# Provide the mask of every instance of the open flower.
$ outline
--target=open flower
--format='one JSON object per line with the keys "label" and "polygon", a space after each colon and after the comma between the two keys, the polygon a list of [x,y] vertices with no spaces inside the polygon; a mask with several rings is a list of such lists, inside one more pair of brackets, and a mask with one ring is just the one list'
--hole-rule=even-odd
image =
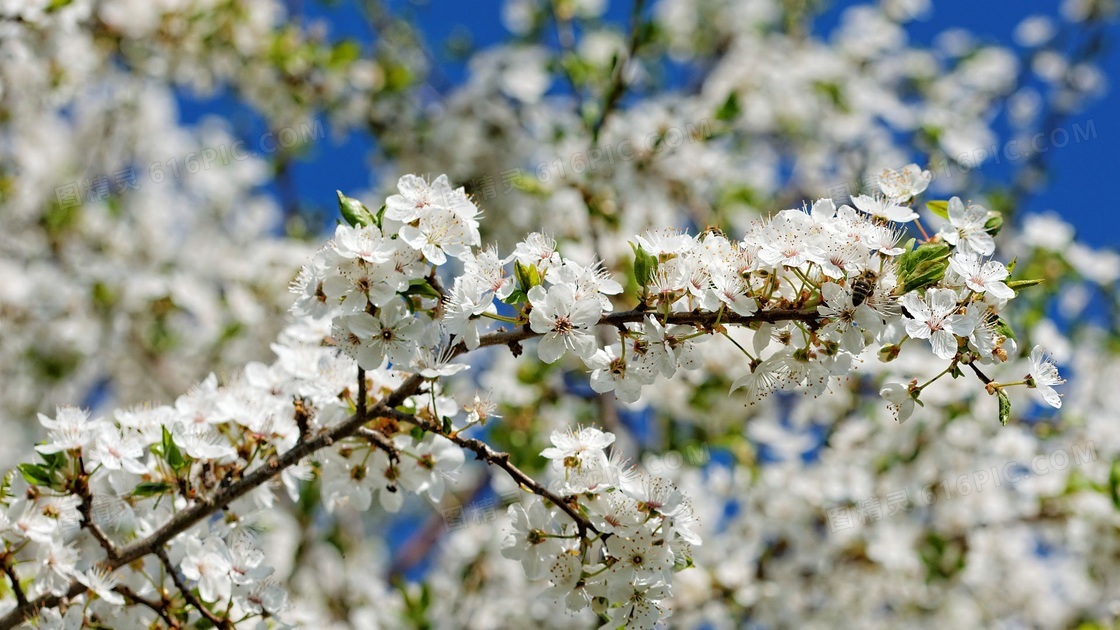
{"label": "open flower", "polygon": [[552,517],[540,501],[533,501],[527,511],[521,504],[510,505],[508,512],[512,525],[512,529],[504,540],[501,552],[504,558],[520,561],[529,579],[533,580],[543,578],[547,576],[555,558],[562,550],[558,538],[552,536]]}
{"label": "open flower", "polygon": [[55,419],[42,414],[38,415],[39,421],[49,432],[49,439],[47,443],[35,447],[38,452],[45,454],[50,454],[66,451],[83,449],[91,445],[105,424],[104,420],[100,418],[90,420],[88,411],[69,406],[57,407]]}
{"label": "open flower", "polygon": [[1061,395],[1054,390],[1053,386],[1066,382],[1060,375],[1052,359],[1046,355],[1041,346],[1035,346],[1032,350],[1030,357],[1030,371],[1029,382],[1038,392],[1046,403],[1055,408],[1062,407]]}
{"label": "open flower", "polygon": [[1004,265],[997,261],[985,261],[979,256],[973,253],[965,251],[958,251],[949,260],[949,267],[964,279],[966,286],[978,293],[988,293],[998,298],[1010,299],[1015,297],[1015,293],[1004,281],[1010,275]]}
{"label": "open flower", "polygon": [[640,399],[642,386],[653,382],[653,374],[642,366],[633,364],[620,357],[615,346],[597,350],[593,356],[584,363],[593,370],[590,380],[591,388],[598,393],[614,391],[619,400],[632,403]]}
{"label": "open flower", "polygon": [[111,572],[98,565],[84,572],[75,575],[75,579],[95,593],[106,602],[118,606],[123,606],[125,602],[124,597],[114,590],[119,582],[119,578]]}
{"label": "open flower", "polygon": [[965,206],[958,197],[953,197],[949,200],[947,210],[951,228],[941,230],[940,235],[946,242],[963,250],[986,256],[991,255],[995,249],[995,242],[991,235],[987,233],[985,226],[990,214],[987,209],[978,205],[971,205]]}
{"label": "open flower", "polygon": [[932,179],[932,174],[927,170],[923,170],[916,164],[911,163],[898,170],[884,169],[879,176],[879,188],[886,196],[905,201],[925,191]]}
{"label": "open flower", "polygon": [[915,290],[903,296],[901,302],[909,313],[905,323],[907,333],[911,338],[922,339],[929,339],[935,355],[943,359],[951,359],[957,353],[957,341],[955,335],[967,337],[972,333],[977,323],[975,313],[958,314],[958,295],[953,289],[928,289],[924,298],[920,297]]}
{"label": "open flower", "polygon": [[901,204],[901,200],[889,197],[884,197],[877,195],[857,195],[851,199],[856,208],[866,213],[898,223],[910,222],[920,216],[909,207]]}
{"label": "open flower", "polygon": [[546,290],[540,286],[533,287],[527,295],[533,307],[530,317],[530,326],[534,332],[543,334],[538,346],[538,356],[546,363],[553,363],[560,359],[566,351],[571,351],[582,359],[588,359],[595,353],[596,343],[591,329],[598,321],[602,313],[598,298],[588,297],[579,300],[575,299],[573,288],[566,284],[557,284]]}
{"label": "open flower", "polygon": [[891,409],[895,415],[898,422],[902,423],[911,416],[915,408],[915,401],[906,385],[898,383],[887,383],[880,391],[880,396],[887,400]]}

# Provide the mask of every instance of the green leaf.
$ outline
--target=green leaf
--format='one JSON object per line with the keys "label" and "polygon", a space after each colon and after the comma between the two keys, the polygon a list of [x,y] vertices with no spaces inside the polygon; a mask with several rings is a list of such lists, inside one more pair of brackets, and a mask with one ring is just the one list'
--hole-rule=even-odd
{"label": "green leaf", "polygon": [[39,453],[49,471],[59,470],[65,467],[67,463],[67,456],[61,452],[47,454]]}
{"label": "green leaf", "polygon": [[182,469],[189,464],[175,443],[171,434],[166,427],[162,427],[161,452],[160,454],[171,467],[176,472]]}
{"label": "green leaf", "polygon": [[360,201],[346,196],[340,191],[336,191],[338,199],[340,211],[343,217],[351,227],[355,227],[371,225],[375,224],[376,220],[374,216]]}
{"label": "green leaf", "polygon": [[500,301],[510,305],[515,305],[527,300],[527,294],[519,288],[517,288],[512,290],[509,296],[508,296]]}
{"label": "green leaf", "polygon": [[716,112],[716,119],[722,121],[731,121],[738,117],[741,110],[736,92],[732,90],[724,102]]}
{"label": "green leaf", "polygon": [[416,279],[411,281],[408,288],[404,292],[405,295],[419,295],[425,297],[436,299],[442,299],[443,296],[433,287],[426,278]]}
{"label": "green leaf", "polygon": [[1002,336],[1012,340],[1016,339],[1014,331],[1006,321],[999,317],[997,317],[993,327],[995,331]]}
{"label": "green leaf", "polygon": [[911,251],[907,252],[899,256],[899,279],[903,294],[932,285],[942,279],[948,266],[948,261],[951,251],[951,247],[944,243],[926,243]]}
{"label": "green leaf", "polygon": [[53,487],[53,480],[50,472],[39,465],[26,463],[18,464],[18,469],[25,480],[30,484],[34,486],[38,486]]}
{"label": "green leaf", "polygon": [[656,271],[659,263],[657,258],[647,252],[638,244],[630,242],[630,245],[635,255],[634,269],[635,279],[638,285],[644,289],[649,283]]}
{"label": "green leaf", "polygon": [[1002,426],[1006,426],[1010,417],[1011,409],[1011,402],[1005,391],[1002,389],[998,389],[997,391],[999,407],[999,419]]}
{"label": "green leaf", "polygon": [[1120,459],[1116,459],[1112,464],[1109,477],[1109,493],[1115,508],[1120,510]]}
{"label": "green leaf", "polygon": [[926,203],[926,207],[929,211],[938,216],[947,220],[948,218],[948,202],[944,200],[931,200]]}
{"label": "green leaf", "polygon": [[1037,285],[1042,283],[1046,280],[1039,278],[1035,279],[1030,279],[1007,281],[1006,285],[1010,288],[1017,290],[1019,289]]}
{"label": "green leaf", "polygon": [[541,284],[542,282],[538,269],[535,265],[524,265],[517,261],[515,263],[515,274],[519,283],[520,289],[527,294],[530,289]]}
{"label": "green leaf", "polygon": [[1007,262],[1006,268],[1008,272],[1009,276],[1013,273],[1015,268],[1017,264],[1017,257],[1014,257],[1008,264]]}
{"label": "green leaf", "polygon": [[136,486],[132,492],[132,496],[141,497],[149,497],[157,495],[170,493],[172,489],[171,485],[165,482],[156,482],[149,481],[142,482]]}

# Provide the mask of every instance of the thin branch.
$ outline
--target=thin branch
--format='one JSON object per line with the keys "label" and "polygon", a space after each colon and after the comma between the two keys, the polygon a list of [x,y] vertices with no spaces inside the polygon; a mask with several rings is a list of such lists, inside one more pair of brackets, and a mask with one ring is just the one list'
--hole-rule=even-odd
{"label": "thin branch", "polygon": [[28,606],[28,601],[16,575],[13,566],[9,563],[10,554],[5,553],[1,562],[3,570],[10,580],[12,589],[16,596],[17,602],[17,607],[22,608]]}
{"label": "thin branch", "polygon": [[368,395],[367,390],[365,370],[359,366],[358,371],[358,377],[359,381],[358,386],[358,398],[356,406],[359,415],[365,415],[367,411],[367,399]]}
{"label": "thin branch", "polygon": [[372,445],[382,450],[388,454],[391,461],[400,461],[400,450],[381,432],[363,426],[358,429],[356,435],[365,439]]}
{"label": "thin branch", "polygon": [[78,508],[83,518],[82,527],[90,532],[96,540],[105,551],[109,560],[114,562],[119,556],[119,551],[117,547],[93,520],[92,507],[92,495],[89,491],[87,483],[84,482],[79,485],[78,491],[82,498],[82,502]]}
{"label": "thin branch", "polygon": [[159,547],[154,552],[164,564],[174,583],[181,593],[188,604],[195,608],[213,625],[224,630],[232,630],[235,625],[227,618],[220,618],[207,608],[191,591],[180,578],[176,568],[167,555],[163,548]]}
{"label": "thin branch", "polygon": [[625,81],[626,69],[635,57],[641,40],[641,14],[644,4],[644,0],[635,0],[631,16],[631,30],[628,48],[625,59],[619,59],[615,71],[612,82],[608,89],[604,102],[603,111],[592,127],[591,132],[591,144],[595,145],[598,140],[601,130],[609,116],[618,104],[625,92],[626,85]]}
{"label": "thin branch", "polygon": [[967,363],[975,373],[986,386],[992,383],[994,381],[984,373],[976,366],[974,362]]}
{"label": "thin branch", "polygon": [[[110,571],[158,551],[167,542],[236,500],[269,481],[281,471],[297,463],[303,458],[355,433],[365,422],[400,404],[417,390],[424,379],[418,375],[413,375],[365,416],[356,413],[340,423],[311,439],[299,443],[291,449],[253,470],[232,484],[182,510],[147,538],[120,549],[117,558],[101,563]],[[86,586],[74,580],[65,596],[45,595],[17,607],[0,618],[0,630],[13,628],[42,609],[56,606],[65,598],[74,598],[85,592]]]}
{"label": "thin branch", "polygon": [[521,486],[533,493],[554,503],[572,518],[583,536],[587,530],[599,533],[592,523],[576,509],[572,505],[571,497],[561,497],[542,485],[511,462],[509,453],[496,451],[482,440],[463,437],[457,434],[448,435],[443,433],[440,426],[421,417],[391,409],[387,413],[396,420],[414,424],[431,433],[441,435],[461,447],[470,450],[476,454],[477,458],[503,470]]}
{"label": "thin branch", "polygon": [[[666,315],[647,310],[635,310],[607,313],[600,319],[599,324],[617,327],[627,323],[643,322],[647,317],[654,316],[660,323],[705,326],[714,326],[718,320],[722,324],[744,325],[754,323],[774,323],[782,321],[800,321],[814,324],[822,317],[814,307],[808,309],[774,309],[761,311],[749,316],[745,316],[733,313],[702,312],[676,312]],[[480,337],[480,346],[507,345],[540,336],[526,326],[517,330],[491,333]],[[461,345],[456,347],[456,355],[461,354],[467,350]]]}
{"label": "thin branch", "polygon": [[143,605],[147,607],[153,611],[166,623],[169,628],[180,628],[181,624],[172,619],[164,608],[167,601],[162,600],[159,602],[148,600],[136,594],[126,586],[117,586],[114,590],[130,600]]}

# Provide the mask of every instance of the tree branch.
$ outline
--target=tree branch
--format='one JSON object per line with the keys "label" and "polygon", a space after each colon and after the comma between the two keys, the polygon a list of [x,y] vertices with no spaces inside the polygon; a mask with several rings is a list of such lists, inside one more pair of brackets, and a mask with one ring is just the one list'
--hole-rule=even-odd
{"label": "tree branch", "polygon": [[618,104],[625,92],[626,85],[625,81],[626,69],[634,59],[641,41],[641,14],[645,0],[635,0],[633,6],[631,14],[631,31],[626,58],[618,60],[614,75],[605,97],[603,110],[591,128],[591,145],[597,143],[601,130],[609,116]]}
{"label": "tree branch", "polygon": [[[147,538],[118,549],[115,557],[108,557],[100,564],[111,571],[151,554],[159,554],[166,543],[229,504],[269,481],[282,471],[307,456],[355,434],[371,419],[387,416],[418,423],[419,418],[396,411],[396,407],[418,391],[425,379],[417,373],[407,379],[394,391],[364,413],[354,413],[345,420],[298,443],[292,449],[271,458],[235,482],[196,502],[178,513]],[[707,312],[670,313],[666,316],[649,311],[632,310],[605,314],[598,324],[615,326],[642,321],[651,315],[668,324],[714,325],[718,321],[725,324],[742,324],[785,321],[815,322],[820,316],[815,309],[772,309],[745,316]],[[508,453],[496,452],[482,441],[458,436],[445,436],[460,446],[475,452],[478,457],[502,469],[532,492],[554,503],[574,519],[582,534],[585,530],[597,531],[589,521],[561,497],[542,486],[510,462]],[[0,619],[0,630],[9,630],[43,609],[57,606],[62,600],[77,597],[88,589],[75,580],[65,596],[43,595],[31,601],[24,600]],[[516,330],[491,333],[480,337],[480,346],[505,345],[540,336],[526,326]],[[462,343],[453,350],[455,357],[468,351]],[[421,424],[424,429],[443,435],[439,427]],[[5,566],[10,578],[14,574]]]}
{"label": "tree branch", "polygon": [[[712,326],[716,323],[742,325],[757,323],[774,323],[784,321],[800,321],[813,324],[822,317],[814,307],[807,309],[775,309],[759,311],[749,316],[726,312],[722,313],[704,311],[686,312],[676,312],[666,315],[648,310],[634,310],[604,314],[600,320],[599,325],[621,326],[627,323],[643,322],[646,318],[652,316],[662,323],[687,325]],[[507,345],[542,335],[533,332],[527,325],[519,329],[490,333],[480,337],[480,346]],[[461,354],[467,350],[460,344],[456,349],[455,355]]]}
{"label": "tree branch", "polygon": [[509,453],[496,451],[483,441],[472,438],[466,438],[456,434],[447,435],[442,432],[442,427],[421,417],[392,409],[386,414],[401,422],[407,422],[419,426],[425,431],[443,436],[459,446],[475,453],[478,460],[482,460],[503,470],[523,488],[555,504],[572,518],[583,536],[588,530],[599,533],[592,523],[572,505],[571,497],[561,497],[542,485],[511,462]]}
{"label": "tree branch", "polygon": [[168,628],[181,628],[183,625],[173,620],[164,609],[165,599],[158,602],[152,601],[139,596],[126,586],[118,586],[113,589],[123,596],[137,603],[144,605],[153,611],[166,623]]}
{"label": "tree branch", "polygon": [[4,572],[8,577],[10,581],[12,589],[17,599],[17,606],[21,608],[28,606],[28,602],[13,568],[9,560],[11,556],[6,551],[0,563]]}
{"label": "tree branch", "polygon": [[[234,483],[181,511],[147,538],[120,549],[116,560],[105,559],[101,564],[111,571],[157,551],[166,543],[213,513],[267,482],[281,471],[299,462],[302,458],[353,434],[367,421],[390,410],[401,403],[415,392],[424,380],[418,375],[413,375],[364,416],[356,413],[313,438],[299,443],[291,449],[253,470]],[[23,605],[19,605],[0,619],[0,630],[7,630],[21,623],[41,609],[57,606],[63,598],[50,595],[40,597]],[[86,591],[86,587],[75,580],[65,597],[74,598]]]}
{"label": "tree branch", "polygon": [[163,548],[159,547],[154,552],[166,568],[174,583],[181,593],[188,604],[197,609],[203,617],[216,627],[225,630],[233,630],[233,623],[227,618],[219,617],[207,608],[190,590],[180,578],[176,568],[167,555]]}

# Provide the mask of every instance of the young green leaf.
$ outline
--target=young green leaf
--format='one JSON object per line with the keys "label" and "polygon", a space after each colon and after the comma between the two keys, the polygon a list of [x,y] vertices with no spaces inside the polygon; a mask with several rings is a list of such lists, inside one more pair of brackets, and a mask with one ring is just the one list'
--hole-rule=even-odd
{"label": "young green leaf", "polygon": [[944,219],[948,220],[948,202],[944,200],[931,200],[926,203],[926,208],[934,214]]}
{"label": "young green leaf", "polygon": [[1010,417],[1011,409],[1011,403],[1009,398],[1003,389],[998,389],[997,391],[999,407],[999,420],[1002,426],[1006,426]]}
{"label": "young green leaf", "polygon": [[350,226],[355,227],[374,225],[376,222],[374,215],[358,200],[346,196],[340,191],[336,191],[341,214]]}

